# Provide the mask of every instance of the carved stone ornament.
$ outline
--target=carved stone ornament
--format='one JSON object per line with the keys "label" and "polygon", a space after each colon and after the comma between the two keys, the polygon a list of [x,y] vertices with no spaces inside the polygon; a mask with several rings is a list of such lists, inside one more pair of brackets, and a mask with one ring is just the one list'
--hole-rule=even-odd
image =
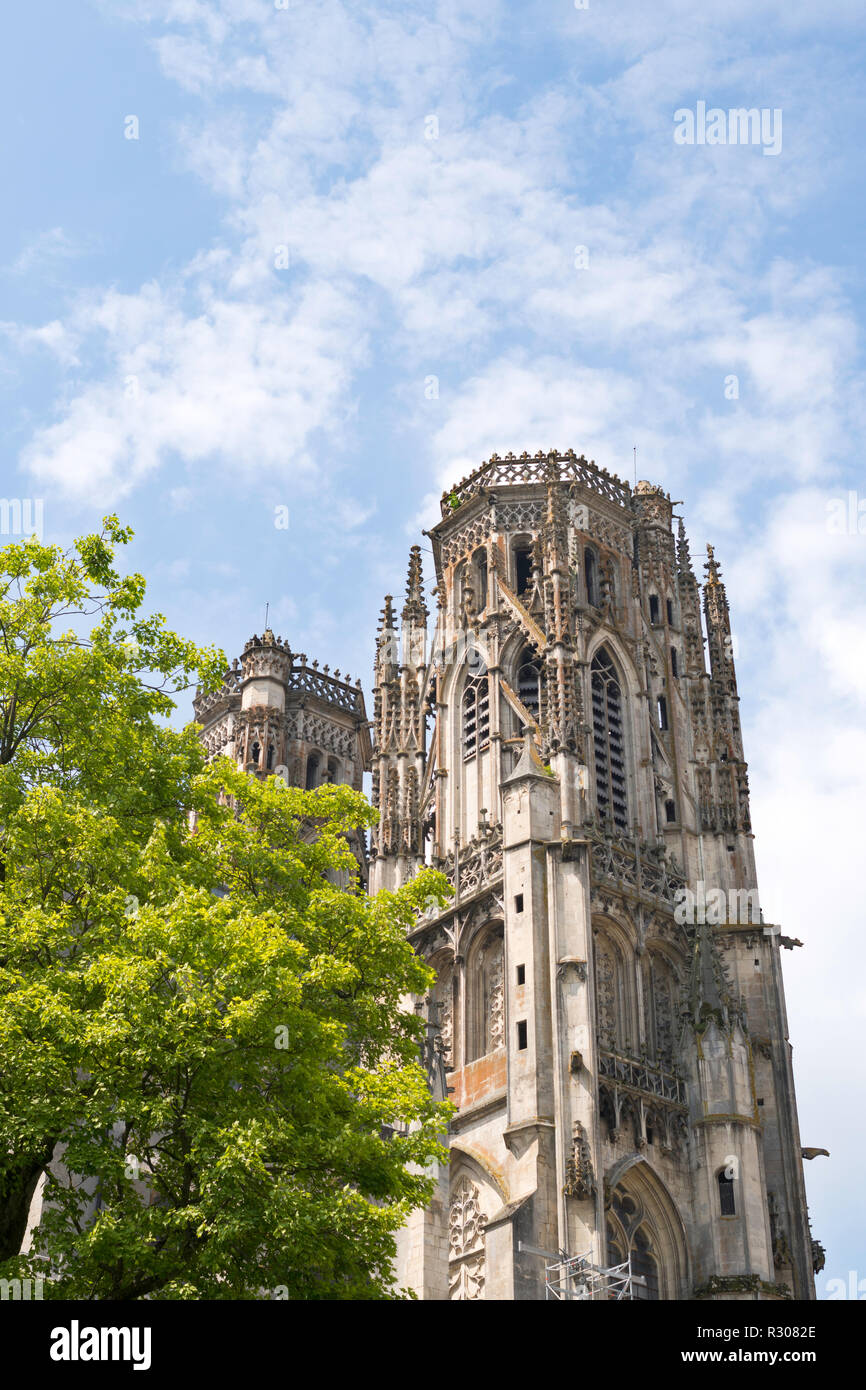
{"label": "carved stone ornament", "polygon": [[596,1189],[595,1180],[586,1131],[580,1122],[575,1122],[571,1156],[566,1167],[566,1180],[563,1190],[565,1195],[581,1200],[589,1200],[594,1196]]}
{"label": "carved stone ornament", "polygon": [[481,1209],[479,1187],[463,1174],[453,1192],[449,1213],[449,1299],[453,1301],[479,1300],[483,1298],[486,1262],[485,1247],[485,1215]]}

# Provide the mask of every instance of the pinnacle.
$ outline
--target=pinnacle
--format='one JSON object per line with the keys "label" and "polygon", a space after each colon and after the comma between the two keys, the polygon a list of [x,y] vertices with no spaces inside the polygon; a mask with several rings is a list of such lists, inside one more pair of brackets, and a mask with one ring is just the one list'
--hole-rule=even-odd
{"label": "pinnacle", "polygon": [[721,573],[718,563],[715,558],[713,545],[707,542],[707,550],[708,558],[704,567],[707,574],[707,582],[711,584],[717,584],[721,583]]}
{"label": "pinnacle", "polygon": [[409,560],[406,591],[406,599],[402,612],[403,620],[425,621],[428,611],[424,594],[422,561],[420,546],[416,544],[411,547]]}

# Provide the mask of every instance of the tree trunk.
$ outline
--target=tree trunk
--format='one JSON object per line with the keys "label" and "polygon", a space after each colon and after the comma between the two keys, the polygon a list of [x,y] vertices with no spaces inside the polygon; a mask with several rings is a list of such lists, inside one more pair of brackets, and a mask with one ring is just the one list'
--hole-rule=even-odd
{"label": "tree trunk", "polygon": [[0,1262],[16,1257],[20,1252],[26,1230],[30,1206],[38,1181],[53,1153],[54,1143],[47,1144],[41,1155],[10,1156],[0,1164]]}

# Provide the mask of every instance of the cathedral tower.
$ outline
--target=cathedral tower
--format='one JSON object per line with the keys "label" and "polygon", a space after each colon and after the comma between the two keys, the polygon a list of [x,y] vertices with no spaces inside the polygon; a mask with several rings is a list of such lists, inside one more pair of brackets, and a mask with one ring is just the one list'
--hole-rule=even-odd
{"label": "cathedral tower", "polygon": [[681,521],[674,536],[673,505],[662,489],[642,481],[635,489],[580,456],[555,453],[492,458],[442,499],[442,519],[430,533],[437,586],[437,623],[429,637],[419,549],[412,549],[400,634],[391,597],[385,601],[375,663],[374,798],[382,814],[371,853],[371,889],[400,884],[426,862],[443,869],[455,889],[450,904],[419,919],[412,941],[438,973],[429,1015],[440,1027],[456,1114],[449,1132],[450,1169],[439,1173],[435,1201],[401,1233],[397,1277],[426,1298],[540,1299],[555,1251],[586,1258],[584,1289],[606,1287],[591,1269],[630,1268],[632,1296],[651,1298],[814,1298],[812,1263],[780,959],[788,940],[760,914],[728,605],[719,567],[710,549],[702,594]]}
{"label": "cathedral tower", "polygon": [[[268,628],[260,638],[257,634],[246,642],[242,656],[226,671],[222,688],[208,695],[197,694],[194,703],[195,718],[209,756],[230,756],[249,772],[261,776],[280,774],[289,785],[312,789],[324,783],[343,783],[361,792],[364,772],[370,769],[370,731],[359,679],[352,685],[351,678],[296,653]],[[353,846],[366,882],[366,845],[360,835]]]}

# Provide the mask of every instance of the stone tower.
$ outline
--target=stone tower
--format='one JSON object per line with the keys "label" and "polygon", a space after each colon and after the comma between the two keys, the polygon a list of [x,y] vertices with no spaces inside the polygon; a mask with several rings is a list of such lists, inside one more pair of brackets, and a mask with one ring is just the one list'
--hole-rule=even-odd
{"label": "stone tower", "polygon": [[[350,677],[308,661],[305,654],[294,654],[287,643],[267,629],[261,637],[253,636],[245,645],[242,658],[226,671],[222,689],[205,696],[197,695],[194,702],[195,720],[202,728],[201,736],[210,756],[224,755],[233,758],[248,771],[263,776],[278,772],[290,785],[312,789],[326,782],[343,783],[361,792],[363,775],[370,767],[370,734],[360,679],[353,685]],[[359,836],[354,847],[366,882],[366,847]]]}
{"label": "stone tower", "polygon": [[[426,862],[443,869],[454,887],[453,901],[419,919],[412,941],[438,973],[428,1018],[439,1025],[456,1113],[449,1131],[450,1167],[438,1172],[435,1199],[400,1234],[397,1280],[430,1299],[541,1299],[554,1253],[582,1256],[595,1270],[630,1264],[632,1296],[665,1299],[814,1297],[812,1261],[779,949],[792,944],[760,914],[728,605],[712,549],[700,590],[681,520],[674,535],[671,498],[643,481],[635,489],[573,452],[491,459],[441,500],[442,519],[431,532],[438,614],[429,633],[419,547],[412,550],[399,634],[392,598],[385,600],[376,653],[373,776],[380,819],[371,850],[371,889],[397,886]],[[582,1287],[606,1288],[603,1275]]]}

